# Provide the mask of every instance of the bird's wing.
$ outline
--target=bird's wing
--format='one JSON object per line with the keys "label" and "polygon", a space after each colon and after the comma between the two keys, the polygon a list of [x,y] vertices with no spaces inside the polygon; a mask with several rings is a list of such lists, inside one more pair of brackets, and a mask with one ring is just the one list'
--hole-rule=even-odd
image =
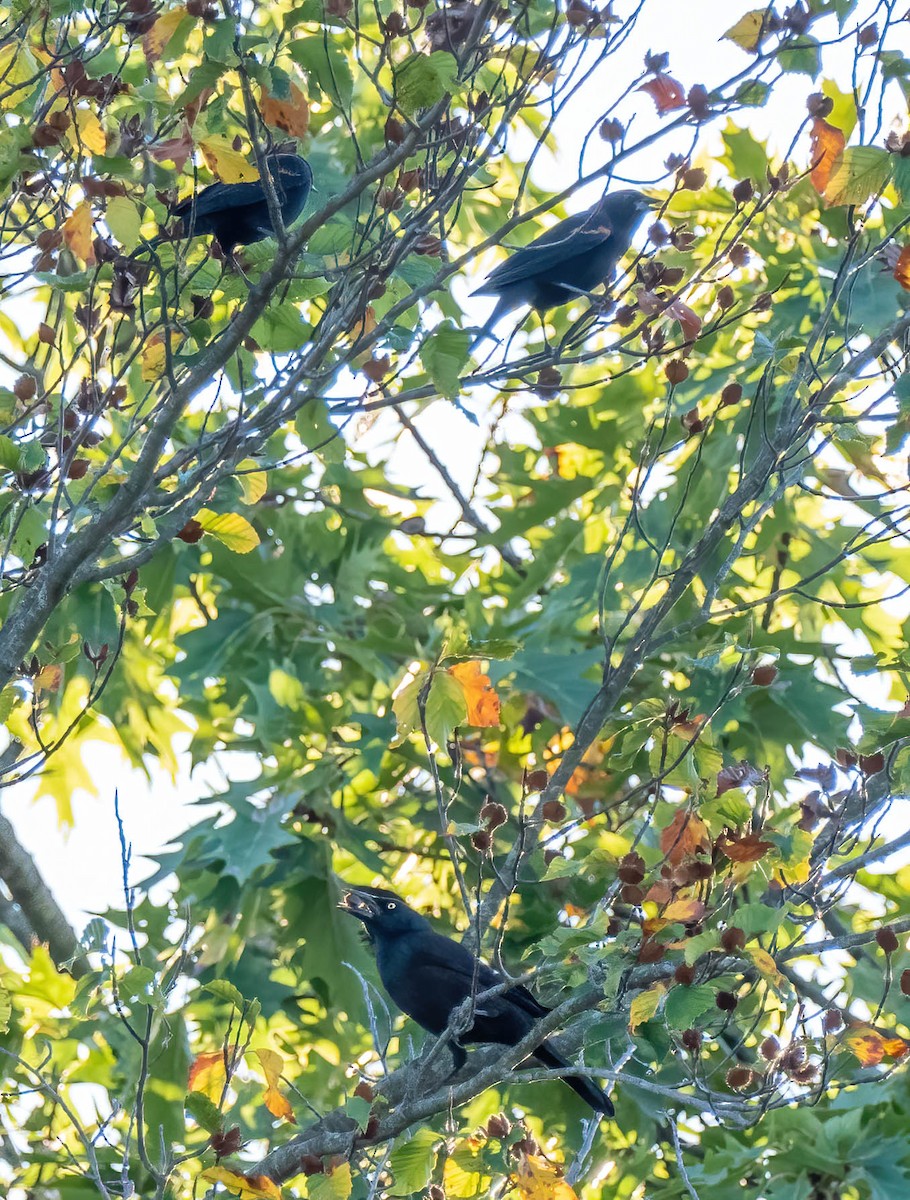
{"label": "bird's wing", "polygon": [[184,218],[194,212],[198,216],[205,216],[217,212],[249,206],[256,203],[265,203],[264,192],[250,184],[224,184],[218,183],[210,186],[194,196],[189,197],[175,205],[171,212],[173,216]]}
{"label": "bird's wing", "polygon": [[523,248],[512,253],[507,260],[494,269],[475,294],[497,294],[503,287],[522,282],[534,276],[548,272],[565,264],[567,259],[585,255],[601,245],[613,233],[610,225],[597,213],[588,212],[567,218]]}
{"label": "bird's wing", "polygon": [[[477,961],[465,947],[449,938],[440,935],[420,945],[420,970],[426,969],[429,973],[442,972],[456,976],[470,988],[472,980],[476,979],[476,990],[477,994],[503,983],[503,976],[483,961]],[[541,1017],[551,1010],[538,1002],[529,990],[520,984],[491,999],[490,1004],[506,1001],[515,1005],[533,1017]],[[479,1007],[485,1007],[482,1000]]]}

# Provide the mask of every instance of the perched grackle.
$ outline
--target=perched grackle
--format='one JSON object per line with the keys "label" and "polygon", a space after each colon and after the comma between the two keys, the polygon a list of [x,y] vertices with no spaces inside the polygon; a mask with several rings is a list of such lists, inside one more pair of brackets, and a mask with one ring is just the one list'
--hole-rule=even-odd
{"label": "perched grackle", "polygon": [[496,307],[473,344],[486,337],[501,317],[520,305],[526,304],[541,312],[590,294],[596,287],[610,280],[618,263],[628,249],[633,235],[646,212],[655,207],[657,202],[635,190],[623,190],[607,194],[592,208],[563,220],[526,246],[512,253],[506,261],[496,268],[473,294],[498,296]]}
{"label": "perched grackle", "polygon": [[[397,894],[382,888],[359,887],[346,890],[339,908],[362,921],[375,952],[381,981],[394,1003],[426,1030],[438,1036],[447,1028],[452,1011],[469,998],[504,982],[502,975],[473,956],[462,944],[435,932],[428,920],[407,906]],[[549,1012],[524,986],[516,985],[498,995],[478,1001],[471,1027],[451,1043],[456,1071],[464,1064],[467,1055],[461,1043],[485,1043],[516,1044],[532,1030],[536,1020]],[[572,1073],[572,1066],[544,1039],[532,1054],[543,1065],[566,1070],[565,1082],[596,1111],[610,1117],[614,1111],[610,1098],[590,1080]]]}
{"label": "perched grackle", "polygon": [[[177,204],[172,210],[172,215],[181,219],[185,236],[215,235],[227,257],[232,257],[236,245],[253,243],[275,234],[263,183],[258,181],[234,184],[215,183]],[[313,184],[312,170],[306,160],[295,154],[283,153],[270,156],[267,160],[285,227],[291,225],[304,208]]]}

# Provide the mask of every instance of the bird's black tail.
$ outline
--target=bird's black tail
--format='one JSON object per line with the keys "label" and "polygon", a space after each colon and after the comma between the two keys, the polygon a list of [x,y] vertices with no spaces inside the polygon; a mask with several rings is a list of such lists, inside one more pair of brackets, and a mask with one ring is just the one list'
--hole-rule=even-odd
{"label": "bird's black tail", "polygon": [[545,1041],[534,1051],[534,1058],[547,1067],[565,1070],[564,1081],[570,1087],[595,1111],[609,1117],[614,1115],[614,1107],[610,1098],[591,1080],[583,1076],[572,1074],[572,1065],[557,1052],[549,1042]]}

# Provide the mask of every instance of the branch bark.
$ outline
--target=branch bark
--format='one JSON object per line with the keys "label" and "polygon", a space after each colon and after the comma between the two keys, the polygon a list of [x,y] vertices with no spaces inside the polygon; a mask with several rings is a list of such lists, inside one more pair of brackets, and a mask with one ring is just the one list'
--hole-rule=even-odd
{"label": "branch bark", "polygon": [[4,815],[0,813],[0,876],[21,913],[18,929],[9,926],[20,940],[25,932],[24,920],[38,941],[46,943],[52,958],[58,967],[65,967],[77,978],[82,976],[88,968],[76,935],[43,879],[31,856],[18,840],[12,825]]}

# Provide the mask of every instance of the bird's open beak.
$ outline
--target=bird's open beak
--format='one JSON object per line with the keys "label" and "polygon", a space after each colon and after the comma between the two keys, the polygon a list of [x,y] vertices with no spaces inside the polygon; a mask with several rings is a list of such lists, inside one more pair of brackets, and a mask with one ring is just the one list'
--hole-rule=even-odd
{"label": "bird's open beak", "polygon": [[341,910],[363,921],[367,921],[377,916],[377,907],[373,898],[353,890],[348,890],[343,895],[337,907]]}

